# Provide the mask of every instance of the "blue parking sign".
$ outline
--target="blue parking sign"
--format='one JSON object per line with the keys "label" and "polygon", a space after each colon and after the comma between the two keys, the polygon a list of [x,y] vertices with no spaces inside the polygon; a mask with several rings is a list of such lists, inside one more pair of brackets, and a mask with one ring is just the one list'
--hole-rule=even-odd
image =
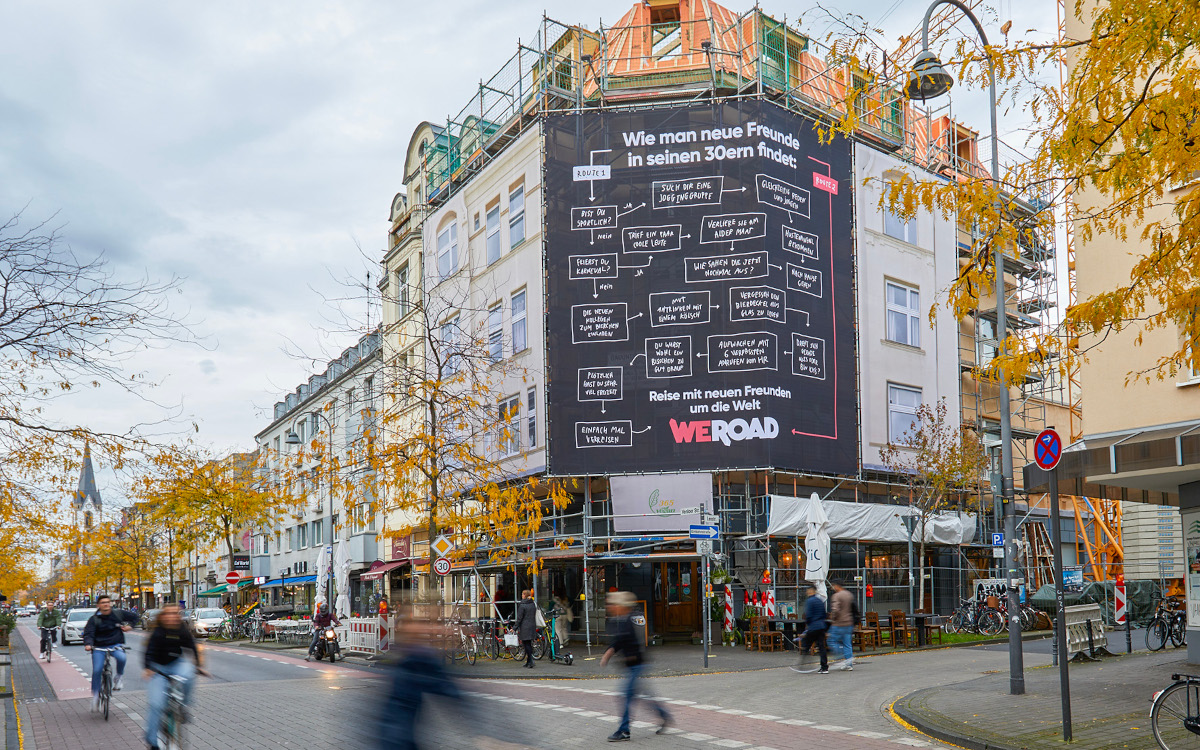
{"label": "blue parking sign", "polygon": [[992,545],[996,547],[1000,547],[1004,546],[1004,533],[992,533],[991,537],[992,539]]}

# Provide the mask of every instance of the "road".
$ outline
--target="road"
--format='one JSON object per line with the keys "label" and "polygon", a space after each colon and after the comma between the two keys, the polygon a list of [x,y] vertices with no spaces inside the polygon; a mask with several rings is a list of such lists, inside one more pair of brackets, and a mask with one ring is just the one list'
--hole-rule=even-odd
{"label": "road", "polygon": [[[898,746],[942,747],[898,725],[888,710],[893,700],[917,688],[962,680],[1006,668],[1007,654],[984,647],[859,658],[853,672],[799,675],[782,666],[754,671],[655,678],[643,684],[673,714],[675,724],[667,735],[655,736],[656,718],[645,706],[635,711],[632,743],[664,750],[728,748],[895,750]],[[211,646],[205,655],[213,677],[199,682],[188,746],[200,748],[254,747],[258,750],[290,748],[368,749],[378,746],[376,720],[385,671],[330,663],[310,664],[292,656],[228,646]],[[424,725],[430,748],[531,747],[542,748],[599,748],[617,725],[619,683],[617,679],[464,680],[465,702],[429,704]],[[114,697],[115,710],[108,724],[88,712],[87,663],[81,646],[60,647],[49,666],[33,658],[37,635],[23,623],[12,655],[25,749],[138,747],[147,694],[139,673],[142,632],[130,633],[131,655],[125,689]],[[1031,667],[1048,664],[1048,655],[1029,653],[1025,662]],[[480,732],[493,738],[490,742],[474,736]]]}

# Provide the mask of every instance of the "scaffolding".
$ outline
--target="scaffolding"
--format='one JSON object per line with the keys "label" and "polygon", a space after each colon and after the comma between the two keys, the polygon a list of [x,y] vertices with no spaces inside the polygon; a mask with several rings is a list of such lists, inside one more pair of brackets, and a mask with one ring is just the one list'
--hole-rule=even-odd
{"label": "scaffolding", "polygon": [[[436,137],[422,152],[421,195],[410,197],[415,204],[440,205],[547,114],[754,98],[775,103],[827,126],[850,115],[856,141],[894,155],[944,180],[988,177],[984,165],[995,151],[1003,168],[1023,163],[1023,155],[956,120],[949,103],[935,108],[918,106],[901,95],[908,68],[879,48],[853,58],[815,42],[784,18],[776,20],[756,7],[739,15],[712,2],[636,3],[617,23],[592,30],[544,17],[532,36],[488,79],[481,80],[468,103],[435,129]],[[717,473],[714,496],[723,531],[731,540],[731,566],[776,571],[782,585],[795,586],[799,551],[793,549],[790,566],[774,558],[769,540],[764,540],[771,484],[804,484],[871,497],[871,486],[882,486],[884,500],[903,486],[898,478],[862,475],[850,478],[743,471]],[[1050,333],[1058,306],[1055,237],[1037,228],[1036,216],[1053,209],[1048,195],[1014,195],[1012,220],[1031,227],[1005,257],[1005,311],[1009,335],[1018,338]],[[990,365],[997,349],[995,300],[981,299],[977,310],[959,322],[960,399],[962,422],[982,436],[998,469],[1000,387]],[[582,559],[587,585],[599,585],[588,559],[603,560],[623,546],[628,553],[638,546],[613,533],[606,499],[593,499],[589,481],[587,491],[570,513],[550,512],[547,528],[517,554],[524,561],[539,548],[565,550],[554,559]],[[1071,371],[1049,357],[1019,383],[1010,384],[1015,466],[1029,461],[1033,438],[1047,423],[1047,408],[1066,404],[1075,420],[1078,388]],[[958,258],[961,265],[990,241],[967,216],[959,222]],[[1096,537],[1109,547],[1095,559],[1112,559],[1112,514],[1102,506],[1094,527],[1107,531]],[[980,514],[979,533],[998,530],[997,520]],[[950,29],[949,16],[938,14],[935,36]],[[983,508],[998,495],[984,487],[977,498]],[[1082,503],[1075,505],[1080,535],[1087,524]],[[1044,552],[1039,548],[1028,563],[1040,571]],[[862,65],[855,60],[879,58],[882,66]],[[653,542],[670,547],[683,540],[672,538]],[[911,42],[901,49],[901,62],[913,51]],[[1028,509],[1036,499],[1021,497]],[[1073,257],[1067,260],[1073,280]]]}

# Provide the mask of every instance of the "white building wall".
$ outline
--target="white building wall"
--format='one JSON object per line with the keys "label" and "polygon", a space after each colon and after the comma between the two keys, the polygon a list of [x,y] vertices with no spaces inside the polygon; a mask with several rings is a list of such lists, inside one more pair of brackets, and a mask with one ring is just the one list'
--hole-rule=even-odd
{"label": "white building wall", "polygon": [[[935,328],[929,325],[929,307],[944,302],[945,295],[957,272],[956,228],[953,221],[919,210],[914,220],[915,236],[899,239],[885,232],[885,212],[879,207],[885,179],[908,175],[916,179],[941,179],[920,171],[894,157],[861,144],[855,144],[855,174],[856,250],[861,416],[861,460],[866,470],[881,467],[880,451],[889,441],[889,384],[920,390],[922,403],[933,405],[944,396],[949,413],[957,420],[960,410],[958,326],[949,310],[939,309]],[[886,293],[889,280],[918,291],[919,334],[917,347],[889,340]]]}

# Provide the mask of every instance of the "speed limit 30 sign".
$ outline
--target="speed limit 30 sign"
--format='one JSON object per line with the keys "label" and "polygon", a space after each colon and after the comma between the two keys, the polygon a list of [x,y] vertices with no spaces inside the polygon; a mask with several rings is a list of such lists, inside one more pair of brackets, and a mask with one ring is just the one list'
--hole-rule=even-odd
{"label": "speed limit 30 sign", "polygon": [[433,566],[434,572],[440,575],[446,575],[450,572],[451,564],[448,558],[444,557],[439,557],[434,562]]}

